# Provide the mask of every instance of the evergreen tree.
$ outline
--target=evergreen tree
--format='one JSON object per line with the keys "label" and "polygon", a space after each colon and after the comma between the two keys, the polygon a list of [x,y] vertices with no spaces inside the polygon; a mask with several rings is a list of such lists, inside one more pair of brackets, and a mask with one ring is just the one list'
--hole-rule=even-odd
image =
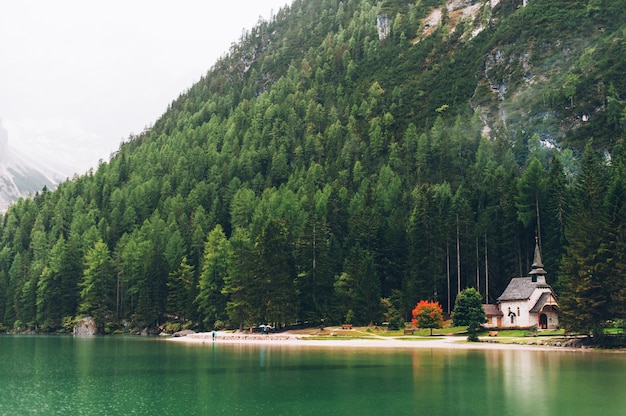
{"label": "evergreen tree", "polygon": [[344,284],[349,287],[349,299],[340,299],[340,301],[348,304],[354,315],[355,321],[352,323],[361,324],[380,323],[382,316],[380,281],[376,272],[373,254],[369,251],[357,244],[350,251],[346,259],[344,280]]}
{"label": "evergreen tree", "polygon": [[608,234],[602,243],[600,252],[605,253],[605,261],[601,265],[603,274],[608,275],[608,284],[610,288],[611,304],[611,316],[616,319],[626,319],[626,185],[626,160],[623,153],[623,147],[616,148],[613,155],[616,159],[612,171],[611,179],[606,198],[608,225],[607,230]]}
{"label": "evergreen tree", "polygon": [[38,282],[37,293],[37,320],[44,328],[53,329],[61,326],[61,320],[62,304],[61,293],[62,287],[61,283],[63,268],[63,262],[65,259],[65,240],[61,236],[50,252],[50,261],[49,266],[44,267]]}
{"label": "evergreen tree", "polygon": [[551,274],[556,276],[559,269],[560,262],[563,255],[566,242],[565,235],[566,219],[569,215],[570,200],[569,189],[563,166],[557,157],[553,157],[550,169],[546,183],[546,214],[543,222],[544,233],[542,251],[546,270],[553,272]]}
{"label": "evergreen tree", "polygon": [[476,289],[472,288],[467,288],[460,292],[456,298],[453,316],[453,324],[456,326],[467,326],[468,336],[468,340],[473,342],[478,341],[477,331],[483,323],[487,322],[484,310],[482,306],[482,297]]}
{"label": "evergreen tree", "polygon": [[[432,264],[435,257],[437,234],[435,212],[432,206],[432,191],[430,186],[422,186],[414,191],[414,206],[408,224],[408,251],[407,270],[403,286],[404,292],[412,298],[433,298],[437,289],[436,283],[433,279],[436,275],[436,264]],[[410,299],[407,299],[406,309],[410,308]]]}
{"label": "evergreen tree", "polygon": [[203,324],[207,328],[213,328],[218,320],[225,320],[225,312],[227,299],[225,293],[223,293],[225,284],[228,274],[230,252],[229,243],[220,225],[217,225],[209,234],[205,247],[205,251],[202,266],[202,271],[198,283],[198,293],[195,302]]}
{"label": "evergreen tree", "polygon": [[130,235],[126,235],[118,242],[116,259],[117,267],[116,298],[116,307],[117,315],[120,316],[137,318],[137,305],[142,281],[145,275],[147,266],[145,254],[148,249],[149,242],[142,240],[138,231]]}
{"label": "evergreen tree", "polygon": [[289,239],[285,221],[276,219],[269,222],[263,229],[256,242],[256,284],[258,300],[259,317],[262,321],[277,324],[286,324],[296,321],[298,310],[297,296],[294,285],[295,275],[294,260],[292,256],[293,251]]}
{"label": "evergreen tree", "polygon": [[255,312],[255,307],[258,303],[257,302],[254,266],[255,262],[254,253],[254,246],[245,230],[238,228],[231,237],[230,242],[232,249],[228,263],[228,270],[227,274],[224,278],[224,286],[222,293],[227,297],[226,312],[231,326],[243,329],[244,325],[254,325],[258,323],[260,317]]}
{"label": "evergreen tree", "polygon": [[[302,320],[311,321],[325,320],[330,317],[333,292],[332,254],[330,243],[331,237],[329,227],[325,219],[319,217],[316,210],[308,215],[306,224],[295,248],[297,277],[295,284],[301,310],[299,315]],[[325,199],[319,193],[315,199]],[[325,205],[325,201],[320,203]]]}
{"label": "evergreen tree", "polygon": [[530,226],[538,232],[541,247],[542,242],[541,238],[542,234],[541,225],[541,202],[544,192],[544,182],[543,178],[545,173],[540,161],[536,158],[533,158],[517,183],[517,188],[518,192],[516,200],[516,204],[518,211],[518,218],[522,224],[526,227]]}
{"label": "evergreen tree", "polygon": [[602,249],[602,243],[607,235],[607,215],[604,203],[606,191],[606,182],[605,169],[600,159],[588,143],[581,161],[581,170],[574,188],[573,205],[566,227],[567,245],[559,276],[559,288],[563,327],[573,331],[589,332],[611,318],[610,311],[611,307],[609,282],[610,276],[602,265],[607,261],[608,252]]}
{"label": "evergreen tree", "polygon": [[178,268],[170,273],[167,285],[168,289],[167,302],[167,310],[169,313],[179,317],[183,322],[193,315],[191,307],[193,298],[191,298],[194,272],[193,266],[189,265],[186,257],[183,257]]}
{"label": "evergreen tree", "polygon": [[84,315],[93,316],[96,322],[99,332],[103,333],[106,324],[113,321],[113,313],[115,309],[115,290],[114,269],[109,250],[104,241],[99,241],[85,254],[85,269],[83,279],[80,285],[81,286],[79,312]]}
{"label": "evergreen tree", "polygon": [[143,252],[141,260],[143,267],[135,284],[137,299],[135,313],[140,325],[152,326],[158,323],[165,309],[167,293],[167,282],[170,271],[164,254],[168,239],[167,227],[160,217],[157,209],[149,220],[145,221],[139,231],[138,237],[143,241],[137,248]]}

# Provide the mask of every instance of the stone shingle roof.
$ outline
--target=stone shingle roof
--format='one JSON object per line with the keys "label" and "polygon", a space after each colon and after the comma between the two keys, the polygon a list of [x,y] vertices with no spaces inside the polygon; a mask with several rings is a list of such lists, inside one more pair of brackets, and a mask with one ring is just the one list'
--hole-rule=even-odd
{"label": "stone shingle roof", "polygon": [[531,277],[520,277],[511,279],[510,283],[502,294],[497,300],[500,301],[505,301],[524,300],[529,299],[531,295],[536,288],[550,288],[550,286],[544,282],[533,282]]}
{"label": "stone shingle roof", "polygon": [[555,304],[556,300],[552,297],[552,293],[548,292],[544,292],[540,297],[534,306],[530,311],[532,313],[537,313],[542,310],[542,309],[547,303],[550,304]]}
{"label": "stone shingle roof", "polygon": [[492,304],[483,304],[483,307],[486,317],[494,317],[503,316],[503,315],[502,311],[498,308],[498,305]]}

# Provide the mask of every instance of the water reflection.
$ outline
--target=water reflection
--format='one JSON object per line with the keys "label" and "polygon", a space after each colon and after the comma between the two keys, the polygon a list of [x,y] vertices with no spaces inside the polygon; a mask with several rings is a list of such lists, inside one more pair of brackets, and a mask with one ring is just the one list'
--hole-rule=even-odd
{"label": "water reflection", "polygon": [[368,349],[285,348],[278,346],[246,346],[211,344],[190,346],[154,340],[138,339],[43,337],[20,338],[0,337],[0,414],[193,414],[318,415],[322,414],[397,415],[488,415],[621,414],[626,405],[626,399],[621,391],[626,382],[626,355],[523,351],[477,351],[426,349],[397,351]]}

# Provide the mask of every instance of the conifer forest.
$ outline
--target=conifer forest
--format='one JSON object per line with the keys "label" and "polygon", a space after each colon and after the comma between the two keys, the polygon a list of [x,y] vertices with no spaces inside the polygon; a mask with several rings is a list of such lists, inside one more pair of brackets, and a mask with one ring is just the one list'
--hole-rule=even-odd
{"label": "conifer forest", "polygon": [[559,296],[561,322],[566,329],[583,333],[626,316],[626,3],[621,0],[510,0],[492,1],[396,0],[297,0],[242,35],[200,81],[172,101],[162,116],[140,134],[129,137],[110,158],[88,172],[12,205],[0,219],[0,321],[6,331],[64,332],[80,316],[94,316],[102,334],[132,328],[155,328],[169,322],[198,329],[241,328],[266,323],[278,325],[343,323],[366,324],[412,319],[411,311],[420,300],[438,301],[448,315],[460,290],[473,286],[487,303],[494,303],[512,277],[526,276],[530,269],[537,237],[549,282]]}

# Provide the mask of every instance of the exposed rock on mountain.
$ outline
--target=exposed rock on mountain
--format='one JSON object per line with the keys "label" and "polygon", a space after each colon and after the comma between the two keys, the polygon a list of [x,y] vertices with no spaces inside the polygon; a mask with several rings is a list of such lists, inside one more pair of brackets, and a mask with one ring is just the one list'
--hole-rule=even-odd
{"label": "exposed rock on mountain", "polygon": [[53,171],[53,169],[38,165],[26,156],[19,153],[9,147],[8,132],[4,127],[0,120],[0,212],[5,212],[9,205],[22,197],[27,197],[41,190],[45,187],[48,189],[54,189],[59,182],[65,178],[60,172]]}

